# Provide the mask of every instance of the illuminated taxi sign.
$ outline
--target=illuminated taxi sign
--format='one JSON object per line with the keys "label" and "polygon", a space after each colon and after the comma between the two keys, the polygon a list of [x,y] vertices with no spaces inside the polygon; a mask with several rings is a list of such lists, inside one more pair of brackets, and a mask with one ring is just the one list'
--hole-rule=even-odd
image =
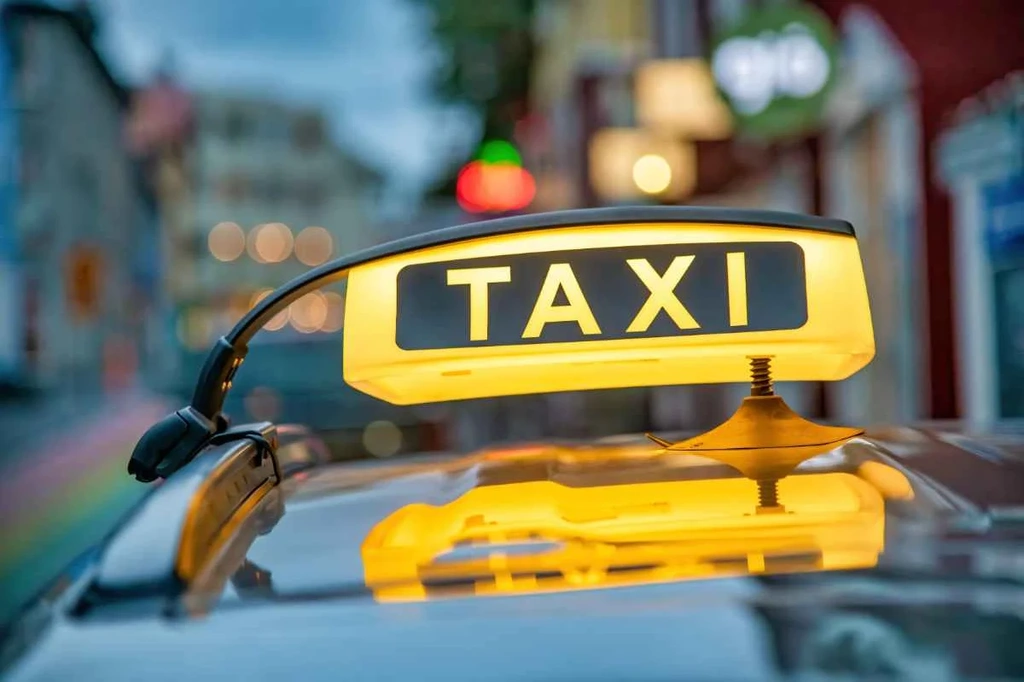
{"label": "illuminated taxi sign", "polygon": [[555,391],[678,384],[740,382],[748,379],[748,355],[771,355],[775,380],[839,380],[852,374],[873,358],[874,344],[867,296],[857,242],[848,224],[831,221],[821,229],[781,225],[777,217],[768,224],[726,222],[733,213],[723,210],[723,222],[687,220],[568,226],[483,236],[386,257],[353,268],[349,273],[344,340],[344,372],[347,383],[369,394],[399,404]]}
{"label": "illuminated taxi sign", "polygon": [[[617,247],[526,254],[408,266],[398,273],[396,341],[401,349],[412,350],[665,337],[798,329],[807,322],[804,253],[794,242],[661,245],[634,247]],[[444,326],[439,326],[437,312],[444,311]]]}

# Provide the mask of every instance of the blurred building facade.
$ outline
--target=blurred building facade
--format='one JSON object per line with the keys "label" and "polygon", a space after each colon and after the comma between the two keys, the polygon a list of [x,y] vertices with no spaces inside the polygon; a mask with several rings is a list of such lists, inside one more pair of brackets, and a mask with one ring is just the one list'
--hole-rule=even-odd
{"label": "blurred building facade", "polygon": [[[134,152],[145,159],[158,190],[164,222],[165,288],[171,312],[165,323],[182,351],[168,357],[163,371],[169,390],[186,389],[174,382],[190,371],[215,338],[229,329],[261,296],[312,267],[379,241],[376,208],[382,178],[333,142],[324,113],[314,108],[291,105],[266,97],[237,94],[187,92],[176,83],[167,67],[136,98],[128,131]],[[277,342],[340,329],[343,306],[339,292],[316,293],[302,300],[266,327]]]}
{"label": "blurred building facade", "polygon": [[1024,424],[1024,308],[1024,71],[1016,70],[960,103],[936,145],[935,170],[953,199],[953,246],[958,267],[955,272],[957,346],[959,350],[957,367],[963,415],[969,422],[982,426],[1008,422]]}
{"label": "blurred building facade", "polygon": [[[294,107],[268,100],[206,93],[194,97],[194,129],[186,155],[190,210],[179,239],[184,253],[174,286],[179,302],[178,331],[187,348],[204,349],[251,305],[253,297],[335,257],[368,246],[376,241],[375,198],[379,192],[380,177],[332,143],[324,116],[319,110]],[[297,318],[279,330],[285,335],[298,331],[309,332]]]}
{"label": "blurred building facade", "polygon": [[[908,303],[889,310],[889,324],[876,332],[888,342],[888,360],[901,356],[909,369],[898,375],[915,390],[901,402],[915,414],[939,419],[971,415],[970,399],[963,375],[955,369],[970,357],[992,356],[991,348],[960,348],[963,336],[972,333],[959,327],[956,313],[961,295],[959,274],[970,257],[954,240],[955,215],[950,193],[936,172],[936,149],[947,118],[961,101],[1024,64],[1024,44],[1020,39],[1021,5],[1011,0],[986,0],[969,4],[951,0],[902,2],[816,0],[818,4],[842,30],[850,64],[844,71],[859,87],[847,89],[854,97],[834,98],[831,120],[832,134],[853,111],[861,113],[859,125],[847,126],[847,141],[858,135],[863,142],[853,147],[863,152],[874,147],[874,160],[862,157],[871,167],[863,172],[874,191],[861,195],[860,206],[872,201],[874,216],[866,230],[875,235],[870,256],[886,255],[893,267],[869,272],[869,287],[875,285],[874,299],[885,310],[893,290]],[[870,396],[884,406],[885,380]],[[901,313],[910,317],[911,323],[898,326]]]}
{"label": "blurred building facade", "polygon": [[[189,92],[176,83],[166,66],[136,98],[128,131],[133,150],[144,160],[158,189],[164,222],[165,289],[170,309],[166,324],[178,347],[164,359],[161,389],[187,398],[207,353],[216,338],[230,329],[263,295],[312,268],[340,256],[378,243],[383,237],[377,214],[382,177],[333,142],[324,111],[263,96],[217,92]],[[346,386],[341,378],[339,332],[345,311],[342,284],[307,294],[269,322],[252,343],[248,361],[224,408],[235,419],[282,419],[302,422],[324,433],[340,434],[341,441],[358,437],[364,420],[416,426],[408,410],[392,410]],[[410,434],[406,446],[419,442]]]}
{"label": "blurred building facade", "polygon": [[14,131],[17,142],[17,210],[11,237],[17,254],[17,299],[6,310],[18,323],[20,376],[32,387],[59,388],[62,393],[93,393],[132,384],[152,353],[153,321],[159,316],[157,282],[153,275],[159,260],[159,229],[153,196],[142,182],[121,137],[128,101],[127,93],[113,77],[92,43],[97,25],[87,9],[61,10],[34,3],[7,3],[2,10],[3,28],[11,60],[10,84],[14,105]]}
{"label": "blurred building facade", "polygon": [[[874,316],[877,350],[875,361],[852,379],[827,386],[811,384],[780,387],[780,392],[801,412],[858,423],[903,422],[923,417],[946,418],[964,414],[975,398],[959,394],[957,384],[986,375],[985,395],[994,395],[996,363],[983,373],[953,370],[993,355],[994,341],[972,342],[969,351],[958,348],[955,306],[990,309],[994,304],[987,300],[956,304],[953,294],[964,253],[952,243],[949,195],[932,173],[932,157],[942,118],[962,99],[1021,64],[1020,5],[1010,0],[987,0],[981,3],[863,0],[754,1],[742,0],[636,0],[609,4],[551,0],[538,4],[536,70],[530,110],[519,141],[538,181],[536,210],[617,203],[678,203],[762,208],[823,214],[848,219],[858,230]],[[821,105],[806,119],[765,132],[737,114],[726,126],[720,118],[723,84],[710,64],[714,50],[732,35],[755,42],[757,21],[770,14],[811,14],[811,26],[826,25],[815,38],[831,60],[829,81],[821,87]],[[745,387],[656,389],[650,402],[655,428],[703,427],[725,417]],[[672,175],[685,175],[684,189],[672,194],[639,192],[632,164],[639,155],[652,152],[671,161]],[[702,98],[707,101],[690,134],[653,129],[650,113],[653,102],[685,118]],[[661,101],[650,95],[652,66],[660,68]],[[996,321],[990,334],[1013,337],[1006,324]],[[998,200],[1016,206],[1012,187]],[[611,138],[632,139],[631,144],[604,145]],[[623,159],[604,160],[612,146]],[[782,58],[763,50],[762,61]],[[691,151],[672,160],[680,145]],[[674,99],[665,99],[676,77]]]}
{"label": "blurred building facade", "polygon": [[18,115],[12,54],[7,30],[0,30],[0,386],[10,389],[23,382],[24,358],[25,354],[24,321],[21,313],[23,302],[20,284],[21,269],[18,254],[17,198],[19,167],[17,144],[17,129]]}

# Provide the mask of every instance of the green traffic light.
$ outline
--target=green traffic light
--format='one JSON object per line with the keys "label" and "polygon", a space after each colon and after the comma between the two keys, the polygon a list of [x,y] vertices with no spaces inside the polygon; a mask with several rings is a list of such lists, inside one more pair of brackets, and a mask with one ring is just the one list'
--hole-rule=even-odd
{"label": "green traffic light", "polygon": [[506,141],[502,140],[488,140],[482,144],[475,158],[487,164],[510,164],[522,167],[522,160],[520,154],[513,145]]}

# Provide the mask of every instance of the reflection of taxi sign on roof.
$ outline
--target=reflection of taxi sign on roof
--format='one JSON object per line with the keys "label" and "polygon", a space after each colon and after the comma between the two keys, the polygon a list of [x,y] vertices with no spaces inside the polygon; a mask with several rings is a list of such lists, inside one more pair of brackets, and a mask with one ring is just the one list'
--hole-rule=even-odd
{"label": "reflection of taxi sign on roof", "polygon": [[445,595],[534,592],[556,589],[589,588],[727,575],[874,567],[882,549],[884,532],[884,502],[876,487],[849,473],[825,473],[790,477],[782,483],[790,514],[752,516],[748,501],[753,497],[752,482],[742,479],[689,480],[573,488],[544,480],[475,488],[446,506],[420,504],[406,506],[377,525],[362,544],[366,581],[380,600],[403,600]]}
{"label": "reflection of taxi sign on roof", "polygon": [[399,404],[553,391],[658,385],[746,381],[749,356],[770,356],[776,380],[837,380],[851,375],[873,358],[874,344],[866,289],[856,240],[847,222],[757,212],[668,210],[648,213],[635,210],[612,222],[598,212],[545,228],[543,217],[519,231],[488,234],[378,259],[353,268],[349,274],[344,364],[346,382],[372,395]]}

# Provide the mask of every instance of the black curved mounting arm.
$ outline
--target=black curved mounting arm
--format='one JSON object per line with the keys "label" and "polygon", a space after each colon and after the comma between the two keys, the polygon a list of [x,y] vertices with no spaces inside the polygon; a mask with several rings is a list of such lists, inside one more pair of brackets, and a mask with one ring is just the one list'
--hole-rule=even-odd
{"label": "black curved mounting arm", "polygon": [[822,231],[854,235],[852,226],[844,221],[811,216],[768,211],[694,207],[622,207],[576,210],[511,217],[468,224],[416,235],[370,248],[335,260],[313,269],[280,287],[257,304],[224,336],[218,340],[208,356],[198,379],[190,405],[167,416],[150,428],[137,443],[128,465],[128,472],[144,482],[166,477],[188,462],[205,447],[213,436],[227,430],[227,421],[221,413],[227,394],[248,350],[248,342],[265,324],[299,298],[325,285],[343,278],[351,268],[378,259],[430,247],[495,235],[561,227],[663,223],[702,223],[754,225]]}

